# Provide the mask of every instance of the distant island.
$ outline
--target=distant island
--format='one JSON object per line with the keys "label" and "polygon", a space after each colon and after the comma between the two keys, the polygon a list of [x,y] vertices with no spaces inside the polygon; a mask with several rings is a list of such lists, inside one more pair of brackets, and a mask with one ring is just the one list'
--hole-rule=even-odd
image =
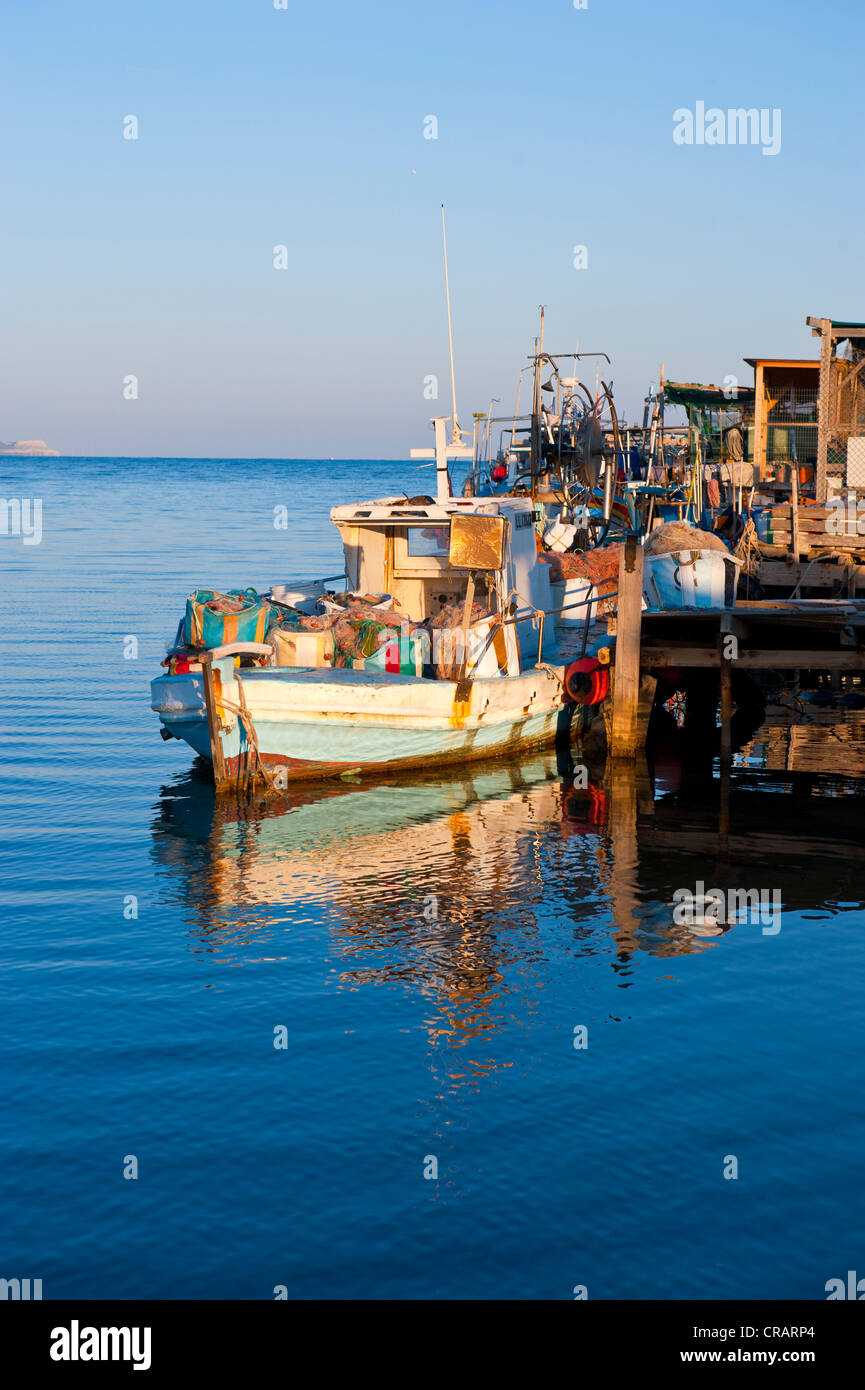
{"label": "distant island", "polygon": [[42,456],[59,457],[59,451],[51,449],[41,440],[24,440],[15,442],[0,441],[0,456]]}

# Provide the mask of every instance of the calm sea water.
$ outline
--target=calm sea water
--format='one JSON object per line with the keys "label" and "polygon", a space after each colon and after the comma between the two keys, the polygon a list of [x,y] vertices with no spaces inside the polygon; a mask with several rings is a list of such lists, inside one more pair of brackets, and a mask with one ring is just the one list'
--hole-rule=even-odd
{"label": "calm sea water", "polygon": [[[235,587],[340,571],[341,551],[327,517],[331,504],[430,484],[412,465],[360,461],[0,460],[2,496],[43,498],[42,544],[1,541],[3,573],[2,1084],[0,1275],[43,1278],[44,1297],[271,1298],[279,1285],[292,1297],[567,1298],[582,1284],[591,1298],[824,1298],[826,1280],[865,1267],[863,1220],[863,801],[863,717],[793,729],[780,710],[738,756],[726,835],[713,769],[669,729],[651,775],[573,788],[553,757],[470,766],[452,775],[377,786],[336,782],[264,808],[219,807],[184,744],[161,742],[148,687],[193,586]],[[673,892],[698,885],[777,890],[784,907],[777,934],[743,921],[715,937],[672,923]],[[289,530],[274,529],[277,506],[289,508]]]}

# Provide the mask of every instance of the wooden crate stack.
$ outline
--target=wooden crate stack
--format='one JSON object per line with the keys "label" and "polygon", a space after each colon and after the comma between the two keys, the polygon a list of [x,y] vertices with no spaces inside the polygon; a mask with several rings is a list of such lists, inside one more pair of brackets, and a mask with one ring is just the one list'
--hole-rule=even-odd
{"label": "wooden crate stack", "polygon": [[[773,506],[768,515],[768,543],[777,546],[783,545],[790,551],[797,549],[800,556],[809,556],[821,550],[846,550],[860,552],[865,560],[865,534],[861,534],[857,528],[855,506],[852,510],[824,506],[800,505],[796,508],[787,503]],[[794,546],[794,538],[799,544]]]}

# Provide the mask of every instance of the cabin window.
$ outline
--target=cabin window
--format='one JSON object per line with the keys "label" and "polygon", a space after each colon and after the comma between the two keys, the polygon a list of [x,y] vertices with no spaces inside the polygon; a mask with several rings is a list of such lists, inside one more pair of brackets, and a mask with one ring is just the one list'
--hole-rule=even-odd
{"label": "cabin window", "polygon": [[412,527],[408,529],[407,542],[407,552],[409,557],[447,557],[449,548],[449,525],[442,526]]}

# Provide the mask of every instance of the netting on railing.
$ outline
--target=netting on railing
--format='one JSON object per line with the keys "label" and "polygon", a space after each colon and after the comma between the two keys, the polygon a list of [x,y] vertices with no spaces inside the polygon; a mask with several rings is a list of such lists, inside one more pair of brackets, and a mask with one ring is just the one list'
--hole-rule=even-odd
{"label": "netting on railing", "polygon": [[830,432],[828,450],[829,466],[846,462],[848,437],[865,435],[865,351],[849,342],[846,355],[835,358],[831,365],[831,381],[829,407]]}

